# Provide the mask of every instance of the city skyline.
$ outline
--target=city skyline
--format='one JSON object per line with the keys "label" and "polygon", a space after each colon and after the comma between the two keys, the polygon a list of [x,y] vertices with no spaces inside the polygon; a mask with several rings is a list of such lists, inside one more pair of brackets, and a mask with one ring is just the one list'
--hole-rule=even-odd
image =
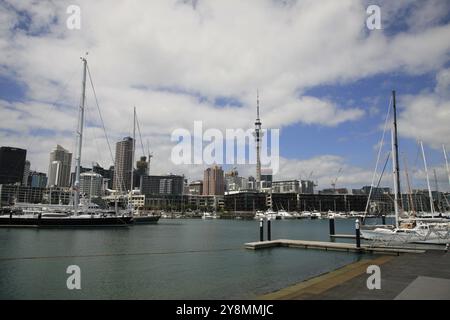
{"label": "city skyline", "polygon": [[[370,184],[376,157],[376,150],[392,88],[398,93],[400,150],[407,156],[414,187],[426,187],[421,159],[417,154],[417,139],[424,139],[430,172],[436,167],[440,190],[449,190],[441,143],[450,151],[449,113],[450,81],[449,44],[438,39],[450,38],[449,12],[447,3],[430,1],[421,8],[416,2],[393,4],[387,1],[381,1],[383,29],[370,31],[365,28],[365,3],[361,1],[285,3],[254,2],[251,15],[238,3],[209,4],[201,2],[176,3],[176,11],[170,11],[165,4],[143,4],[122,14],[123,20],[117,25],[100,12],[116,14],[121,10],[114,4],[80,2],[83,20],[81,30],[68,30],[65,25],[67,2],[55,4],[42,3],[24,8],[18,3],[0,6],[1,14],[6,17],[9,27],[0,31],[10,41],[2,46],[1,64],[9,67],[0,69],[0,145],[26,148],[32,170],[45,172],[48,165],[48,153],[57,143],[75,151],[74,135],[80,87],[78,56],[88,50],[91,70],[108,134],[112,143],[132,134],[133,104],[137,107],[144,141],[148,139],[153,156],[151,169],[153,174],[184,174],[192,180],[201,179],[206,165],[176,166],[170,163],[170,132],[175,128],[191,128],[194,120],[202,120],[207,128],[252,128],[254,124],[255,90],[259,88],[263,128],[280,128],[280,172],[274,179],[303,179],[314,171],[312,179],[319,181],[319,189],[328,188],[342,167],[342,173],[336,185],[348,188]],[[87,122],[82,160],[84,166],[95,161],[107,168],[112,164],[96,111],[92,92],[88,92]],[[243,176],[254,175],[255,165],[237,166]],[[304,14],[320,8],[327,13],[315,17],[315,23]],[[136,35],[133,28],[145,25],[146,33]],[[226,23],[223,19],[231,11],[235,19]],[[171,56],[172,50],[185,52],[185,56]],[[110,27],[117,36],[112,39],[106,32]],[[427,22],[418,18],[422,12],[427,12]],[[280,39],[273,30],[278,30],[286,36]],[[142,154],[137,143],[136,160]],[[268,19],[273,22],[268,27],[263,23]],[[387,174],[386,186],[393,180]],[[201,40],[207,35],[206,48]],[[27,48],[19,55],[18,47]],[[119,79],[117,61],[121,62]],[[125,51],[122,44],[130,41]],[[189,40],[189,50],[183,50]],[[227,172],[232,166],[222,166]],[[154,39],[161,39],[159,46]]]}

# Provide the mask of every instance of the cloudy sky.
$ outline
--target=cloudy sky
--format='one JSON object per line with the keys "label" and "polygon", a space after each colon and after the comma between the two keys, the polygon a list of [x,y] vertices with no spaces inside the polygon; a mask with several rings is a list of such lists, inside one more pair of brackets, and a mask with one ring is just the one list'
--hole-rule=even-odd
{"label": "cloudy sky", "polygon": [[[47,172],[50,151],[58,144],[74,152],[78,105],[80,100],[82,67],[79,57],[88,52],[89,66],[107,132],[114,152],[114,143],[132,132],[132,106],[136,106],[145,149],[148,141],[153,155],[151,173],[183,173],[190,179],[200,178],[205,165],[178,166],[171,163],[170,156],[174,143],[169,140],[175,128],[192,129],[194,121],[202,120],[204,128],[216,128],[224,132],[228,128],[252,128],[255,116],[256,89],[260,92],[261,117],[264,128],[280,128],[280,169],[276,178],[308,178],[311,173],[321,188],[327,188],[342,168],[337,187],[354,187],[370,184],[377,155],[377,146],[381,136],[392,89],[397,91],[401,160],[402,168],[407,160],[413,187],[424,187],[424,172],[417,141],[423,139],[431,174],[436,170],[440,190],[449,189],[442,148],[443,143],[450,151],[450,2],[445,0],[413,1],[292,0],[206,1],[199,0],[123,1],[41,1],[1,0],[0,8],[0,144],[25,148],[33,170]],[[88,84],[85,140],[82,164],[88,166],[95,161],[106,167],[112,164],[90,84]],[[369,30],[366,26],[368,4],[377,4],[381,7],[382,30]],[[77,5],[81,10],[81,29],[67,29],[67,7]],[[254,174],[254,166],[239,166],[241,174]],[[143,151],[138,141],[138,156]],[[391,185],[389,176],[383,184]],[[382,154],[383,161],[387,151],[386,147]]]}

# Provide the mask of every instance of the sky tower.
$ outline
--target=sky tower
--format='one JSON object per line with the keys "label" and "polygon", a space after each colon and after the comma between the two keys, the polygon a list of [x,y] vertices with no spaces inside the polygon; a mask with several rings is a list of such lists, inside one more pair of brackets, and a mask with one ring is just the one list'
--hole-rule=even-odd
{"label": "sky tower", "polygon": [[255,123],[255,130],[253,134],[255,138],[256,144],[256,188],[258,191],[261,187],[261,169],[260,152],[261,140],[262,138],[264,133],[262,132],[259,111],[259,91],[257,91],[257,115]]}

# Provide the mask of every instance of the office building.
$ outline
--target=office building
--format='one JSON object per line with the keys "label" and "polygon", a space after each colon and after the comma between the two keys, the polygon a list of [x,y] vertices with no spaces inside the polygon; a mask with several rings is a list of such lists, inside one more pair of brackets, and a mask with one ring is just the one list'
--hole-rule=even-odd
{"label": "office building", "polygon": [[33,171],[31,171],[28,177],[28,186],[35,188],[45,188],[47,185],[47,175],[44,173]]}
{"label": "office building", "polygon": [[70,175],[71,169],[72,153],[69,152],[61,146],[57,144],[57,147],[50,154],[50,160],[48,174],[48,187],[70,187]]}
{"label": "office building", "polygon": [[272,192],[275,193],[299,193],[300,191],[300,184],[299,180],[284,180],[282,181],[273,181],[272,184]]}
{"label": "office building", "polygon": [[133,166],[132,162],[133,140],[131,137],[125,137],[123,140],[116,143],[115,163],[114,168],[114,173],[113,188],[120,191],[125,192],[131,189],[131,174]]}
{"label": "office building", "polygon": [[80,175],[80,193],[85,195],[85,196],[89,198],[102,196],[103,190],[103,178],[100,174],[90,171],[92,172],[85,172],[81,174]]}
{"label": "office building", "polygon": [[13,184],[17,183],[22,184],[24,176],[24,172],[26,157],[26,150],[18,148],[4,146],[0,148],[0,184]]}
{"label": "office building", "polygon": [[142,176],[140,188],[141,194],[145,194],[148,195],[152,194],[157,195],[183,195],[184,176],[174,175],[169,175],[161,176],[151,175],[149,176]]}
{"label": "office building", "polygon": [[224,195],[224,189],[225,185],[224,178],[224,172],[220,166],[215,165],[214,167],[208,168],[204,171],[203,188],[203,195]]}
{"label": "office building", "polygon": [[22,184],[23,186],[27,186],[28,184],[28,180],[30,172],[30,165],[31,167],[30,161],[27,160],[25,161],[24,170]]}

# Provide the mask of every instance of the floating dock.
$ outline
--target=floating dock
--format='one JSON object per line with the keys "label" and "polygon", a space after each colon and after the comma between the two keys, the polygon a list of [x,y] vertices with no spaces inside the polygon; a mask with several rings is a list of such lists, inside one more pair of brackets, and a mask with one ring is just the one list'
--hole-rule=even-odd
{"label": "floating dock", "polygon": [[[423,247],[408,247],[380,246],[373,246],[366,244],[361,244],[359,248],[353,243],[344,243],[320,241],[298,240],[278,239],[279,240],[252,242],[245,244],[245,248],[251,250],[257,250],[270,248],[283,247],[293,248],[312,249],[331,251],[359,252],[362,253],[374,253],[398,255],[402,253],[424,253],[428,250]],[[435,250],[438,248],[433,248],[431,249]],[[440,249],[444,251],[444,248]]]}

